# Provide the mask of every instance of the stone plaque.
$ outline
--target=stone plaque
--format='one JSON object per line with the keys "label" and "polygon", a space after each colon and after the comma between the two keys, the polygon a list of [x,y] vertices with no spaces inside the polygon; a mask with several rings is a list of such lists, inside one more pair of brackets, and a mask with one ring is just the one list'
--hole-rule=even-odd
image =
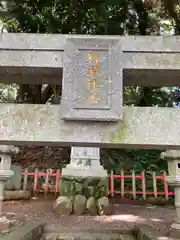
{"label": "stone plaque", "polygon": [[68,37],[65,49],[64,56],[63,81],[62,105],[62,119],[71,120],[112,121],[116,121],[122,119],[123,103],[122,68],[122,61],[123,63],[121,46],[119,40],[98,38],[89,38],[82,37],[76,38],[72,37]]}

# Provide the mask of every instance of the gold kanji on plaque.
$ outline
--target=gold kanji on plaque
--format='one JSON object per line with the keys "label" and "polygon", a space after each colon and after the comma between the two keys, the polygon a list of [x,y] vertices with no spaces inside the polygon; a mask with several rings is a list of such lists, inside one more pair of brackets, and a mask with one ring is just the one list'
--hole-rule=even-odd
{"label": "gold kanji on plaque", "polygon": [[87,83],[87,87],[89,91],[91,91],[94,90],[92,91],[96,90],[97,86],[97,84],[96,79],[88,79]]}
{"label": "gold kanji on plaque", "polygon": [[96,53],[93,54],[91,51],[88,55],[88,59],[90,64],[90,66],[88,66],[88,72],[87,89],[90,95],[87,99],[88,102],[92,104],[96,104],[100,102],[96,95],[97,85],[96,75],[100,75],[100,60],[98,54]]}

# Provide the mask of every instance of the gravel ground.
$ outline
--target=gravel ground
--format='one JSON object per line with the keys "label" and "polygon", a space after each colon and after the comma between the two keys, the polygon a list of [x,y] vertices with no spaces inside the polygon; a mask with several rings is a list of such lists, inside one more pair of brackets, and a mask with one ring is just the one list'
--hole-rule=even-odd
{"label": "gravel ground", "polygon": [[127,228],[132,227],[136,223],[147,223],[156,227],[161,230],[167,230],[172,223],[175,219],[175,210],[173,207],[169,206],[162,207],[149,205],[142,206],[126,204],[115,204],[115,210],[113,215],[109,216],[89,216],[85,215],[81,216],[58,216],[52,212],[53,199],[45,199],[39,198],[31,201],[7,202],[4,203],[3,210],[5,212],[11,213],[15,213],[18,219],[26,218],[35,221],[40,221],[46,223],[48,227],[54,230],[58,229],[76,227],[80,228],[86,226],[86,228],[100,228],[98,229],[106,228],[106,229],[114,227],[117,228]]}

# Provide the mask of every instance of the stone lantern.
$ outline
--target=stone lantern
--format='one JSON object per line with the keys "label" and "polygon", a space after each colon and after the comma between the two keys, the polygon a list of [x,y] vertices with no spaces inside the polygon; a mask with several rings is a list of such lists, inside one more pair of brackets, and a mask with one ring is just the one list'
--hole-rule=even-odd
{"label": "stone lantern", "polygon": [[14,173],[13,172],[11,169],[11,160],[13,155],[18,153],[19,152],[19,148],[12,146],[0,145],[0,215],[2,215],[2,207],[4,195],[4,187],[7,180],[12,177]]}
{"label": "stone lantern", "polygon": [[176,210],[177,218],[176,222],[171,225],[171,228],[175,230],[180,230],[180,150],[167,150],[167,151],[162,153],[161,156],[164,160],[167,160],[168,166],[169,174],[167,177],[167,181],[169,185],[175,188],[175,194],[176,192],[175,199],[175,206]]}

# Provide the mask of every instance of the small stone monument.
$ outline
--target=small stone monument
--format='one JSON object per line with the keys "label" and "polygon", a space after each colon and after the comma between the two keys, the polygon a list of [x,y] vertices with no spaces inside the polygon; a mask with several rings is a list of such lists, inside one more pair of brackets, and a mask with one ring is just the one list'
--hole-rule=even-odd
{"label": "small stone monument", "polygon": [[180,150],[167,150],[167,151],[162,153],[161,156],[164,160],[167,160],[168,164],[168,168],[169,174],[167,177],[167,181],[169,185],[175,188],[175,194],[176,192],[175,199],[175,205],[177,217],[176,222],[171,225],[171,235],[173,235],[173,237],[178,236],[180,236]]}
{"label": "small stone monument", "polygon": [[74,213],[79,215],[87,212],[92,215],[97,214],[105,214],[105,212],[101,210],[107,208],[107,205],[109,205],[108,194],[108,175],[106,170],[100,164],[100,148],[82,147],[71,147],[71,159],[70,163],[66,167],[62,169],[62,175],[60,185],[60,197],[56,201],[54,205],[54,209],[56,213],[64,215],[67,214]]}
{"label": "small stone monument", "polygon": [[14,173],[13,172],[11,169],[11,161],[12,155],[16,154],[19,152],[19,148],[12,146],[0,145],[0,232],[3,232],[8,231],[9,226],[9,222],[7,218],[3,215],[3,210],[2,210],[4,195],[4,188],[6,181],[12,177]]}
{"label": "small stone monument", "polygon": [[[68,121],[85,121],[88,123],[93,122],[114,122],[122,120],[123,116],[123,112],[122,57],[122,51],[120,41],[113,39],[100,39],[93,37],[88,39],[83,37],[68,37],[64,53],[63,86],[61,119]],[[71,162],[62,170],[62,174],[60,186],[60,192],[61,196],[57,199],[54,210],[61,209],[61,215],[63,207],[65,213],[71,213],[72,211],[77,214],[83,213],[87,210],[92,213],[98,212],[100,214],[104,214],[103,210],[109,205],[108,192],[108,177],[107,172],[100,164],[100,148],[96,147],[79,147],[73,146],[71,149]],[[68,212],[65,206],[69,206],[70,210]],[[65,204],[64,199],[66,196],[67,204]],[[70,198],[72,205],[68,203]],[[63,206],[60,209],[60,204]]]}

